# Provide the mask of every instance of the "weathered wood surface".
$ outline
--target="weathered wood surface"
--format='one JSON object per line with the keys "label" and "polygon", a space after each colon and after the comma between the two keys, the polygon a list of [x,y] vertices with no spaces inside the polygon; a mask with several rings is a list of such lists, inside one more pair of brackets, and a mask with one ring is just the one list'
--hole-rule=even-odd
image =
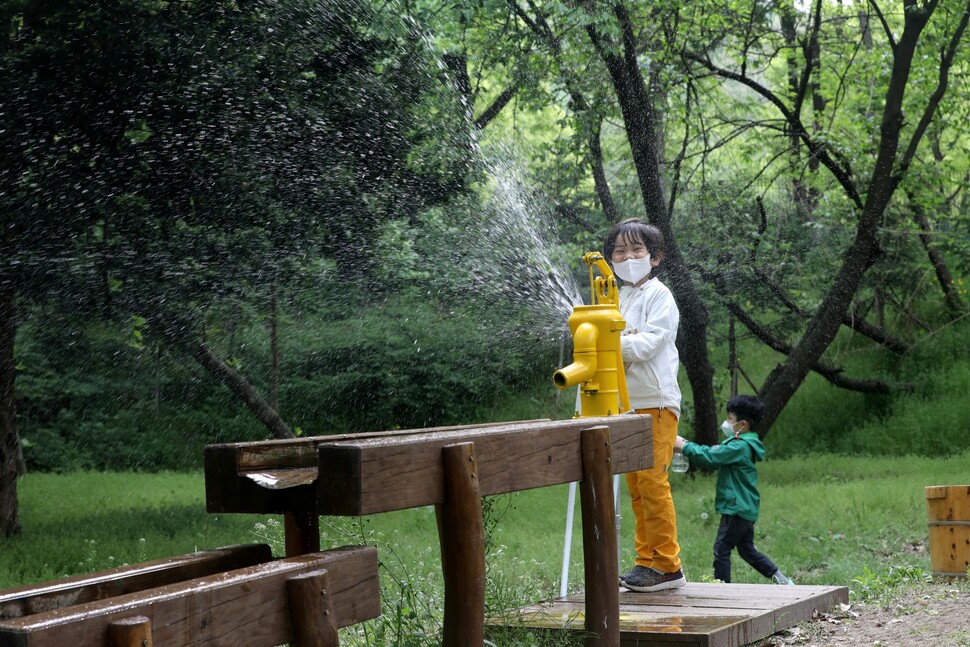
{"label": "weathered wood surface", "polygon": [[377,552],[374,547],[345,547],[324,552],[283,559],[151,589],[0,622],[0,647],[104,647],[110,624],[141,615],[150,621],[153,642],[158,645],[224,647],[270,647],[290,642],[294,637],[287,601],[287,581],[293,577],[326,570],[334,625],[342,627],[380,616]]}
{"label": "weathered wood surface", "polygon": [[290,578],[286,583],[291,622],[293,626],[294,640],[295,647],[337,647],[339,643],[338,627],[335,622],[335,616],[329,574],[325,569]]}
{"label": "weathered wood surface", "polygon": [[0,591],[0,620],[16,618],[143,590],[270,561],[272,557],[270,546],[263,544],[247,544],[222,548],[115,568],[88,574]]}
{"label": "weathered wood surface", "polygon": [[110,622],[108,628],[107,647],[153,647],[150,619],[144,616],[135,616]]}
{"label": "weathered wood surface", "polygon": [[[486,427],[496,427],[495,423],[319,436],[290,439],[207,445],[204,453],[207,511],[212,512],[266,512],[277,513],[296,512],[315,513],[314,492],[313,488],[318,472],[318,447],[324,443],[336,443],[366,439],[382,439],[436,432],[458,431]],[[544,420],[532,420],[509,424],[528,425]]]}
{"label": "weathered wood surface", "polygon": [[596,426],[608,426],[613,458],[611,465],[614,474],[644,469],[652,465],[652,425],[650,415],[625,414],[617,416],[542,422],[382,439],[366,439],[319,446],[319,475],[317,479],[317,512],[322,515],[364,515],[436,504],[443,502],[442,446],[459,442],[474,442],[480,491],[485,496],[578,481],[583,478],[580,435],[583,430]]}
{"label": "weathered wood surface", "polygon": [[[848,603],[848,587],[826,586],[781,586],[765,584],[712,584],[688,582],[683,588],[652,593],[638,593],[619,588],[619,625],[622,647],[644,647],[697,645],[711,647],[738,647],[754,643],[779,631],[813,619],[816,612],[825,612],[836,605]],[[500,624],[548,629],[564,629],[580,632],[585,630],[585,594],[577,594],[553,601],[534,604],[520,609],[513,619],[503,618]]]}
{"label": "weathered wood surface", "polygon": [[970,486],[966,485],[925,486],[928,520],[929,544],[932,570],[935,577],[950,578],[967,578],[967,572],[970,565]]}
{"label": "weathered wood surface", "polygon": [[[581,479],[581,456],[579,438],[580,430],[601,424],[610,427],[614,473],[634,471],[652,466],[652,424],[649,415],[626,414],[600,418],[581,418],[564,421],[525,421],[496,424],[322,437],[301,441],[272,441],[208,446],[205,455],[206,500],[208,512],[305,513],[324,515],[361,515],[438,504],[442,502],[443,484],[440,451],[445,445],[474,441],[483,496],[575,481]],[[312,448],[317,454],[316,467],[307,467],[307,453]],[[259,448],[271,442],[274,449]]]}
{"label": "weathered wood surface", "polygon": [[473,443],[459,443],[442,448],[445,486],[445,501],[436,507],[444,586],[444,605],[442,643],[443,647],[462,647],[482,644],[484,632],[485,594],[485,544],[481,497],[477,476],[477,465]]}
{"label": "weathered wood surface", "polygon": [[581,439],[583,478],[580,484],[582,516],[586,614],[585,628],[588,633],[584,643],[586,647],[619,645],[618,606],[618,554],[612,481],[610,432],[606,426],[597,426],[582,431]]}

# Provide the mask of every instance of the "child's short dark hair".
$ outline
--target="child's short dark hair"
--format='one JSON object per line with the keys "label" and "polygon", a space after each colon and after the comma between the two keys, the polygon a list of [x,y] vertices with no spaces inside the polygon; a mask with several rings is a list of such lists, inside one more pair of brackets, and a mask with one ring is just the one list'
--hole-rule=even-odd
{"label": "child's short dark hair", "polygon": [[748,422],[751,431],[756,431],[763,417],[767,405],[755,396],[739,395],[732,397],[728,402],[726,408],[728,413],[733,413],[738,421],[744,420]]}
{"label": "child's short dark hair", "polygon": [[651,256],[656,256],[664,251],[664,237],[656,226],[649,224],[638,218],[629,218],[615,224],[605,238],[604,255],[607,260],[611,260],[618,238],[623,237],[643,242]]}

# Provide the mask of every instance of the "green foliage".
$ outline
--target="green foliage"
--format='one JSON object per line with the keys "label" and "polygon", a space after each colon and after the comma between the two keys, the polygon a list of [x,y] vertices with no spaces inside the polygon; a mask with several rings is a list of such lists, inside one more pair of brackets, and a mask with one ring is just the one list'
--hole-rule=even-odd
{"label": "green foliage", "polygon": [[931,581],[931,575],[918,566],[889,566],[885,572],[878,573],[874,572],[868,567],[864,567],[862,575],[852,580],[850,592],[856,600],[864,602],[885,602],[903,588]]}

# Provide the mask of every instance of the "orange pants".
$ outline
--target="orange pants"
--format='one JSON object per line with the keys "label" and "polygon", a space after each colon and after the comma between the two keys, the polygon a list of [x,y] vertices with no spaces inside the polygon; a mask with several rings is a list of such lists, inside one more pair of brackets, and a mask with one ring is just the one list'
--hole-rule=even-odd
{"label": "orange pants", "polygon": [[672,411],[665,409],[636,409],[637,414],[651,414],[653,422],[653,468],[625,474],[630,493],[635,523],[635,541],[636,555],[635,564],[668,573],[677,571],[681,566],[679,555],[680,550],[677,538],[676,517],[668,476],[668,469],[673,453],[673,449],[678,427],[678,418]]}

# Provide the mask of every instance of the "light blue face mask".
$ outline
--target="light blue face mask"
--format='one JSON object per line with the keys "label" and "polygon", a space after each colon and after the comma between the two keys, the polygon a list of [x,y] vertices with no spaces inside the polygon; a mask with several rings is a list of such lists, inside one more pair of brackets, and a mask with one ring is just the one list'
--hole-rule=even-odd
{"label": "light blue face mask", "polygon": [[736,433],[733,426],[728,420],[724,420],[721,425],[721,429],[724,434],[727,438],[731,438],[735,437]]}

